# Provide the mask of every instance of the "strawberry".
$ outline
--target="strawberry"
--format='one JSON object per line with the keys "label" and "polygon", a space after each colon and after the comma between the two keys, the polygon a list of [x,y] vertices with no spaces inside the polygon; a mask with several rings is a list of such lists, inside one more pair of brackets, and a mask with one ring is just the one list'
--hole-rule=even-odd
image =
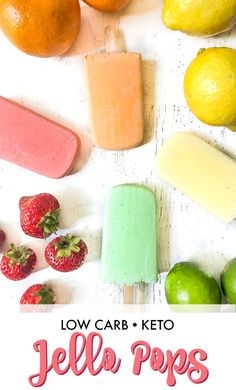
{"label": "strawberry", "polygon": [[6,235],[4,231],[0,229],[0,246],[4,243],[6,239]]}
{"label": "strawberry", "polygon": [[31,248],[27,248],[23,246],[18,247],[12,243],[10,248],[3,256],[1,260],[0,267],[2,273],[9,279],[16,281],[24,279],[31,274],[37,261],[36,256],[34,252]]}
{"label": "strawberry", "polygon": [[20,304],[30,304],[28,305],[37,304],[54,304],[56,299],[56,296],[53,290],[47,286],[42,284],[35,284],[28,288],[21,297]]}
{"label": "strawberry", "polygon": [[73,271],[77,269],[84,263],[86,255],[88,254],[88,250],[86,245],[84,241],[79,238],[81,237],[74,236],[68,234],[65,236],[61,236],[54,239],[48,244],[45,250],[45,257],[47,262],[50,266],[56,270],[63,272],[68,272]]}
{"label": "strawberry", "polygon": [[54,233],[58,230],[59,222],[59,218],[60,206],[58,201],[53,195],[45,193],[27,197],[26,196],[21,198],[19,203],[20,213],[20,220],[22,229],[24,233],[30,236],[43,239],[49,237],[53,233]]}

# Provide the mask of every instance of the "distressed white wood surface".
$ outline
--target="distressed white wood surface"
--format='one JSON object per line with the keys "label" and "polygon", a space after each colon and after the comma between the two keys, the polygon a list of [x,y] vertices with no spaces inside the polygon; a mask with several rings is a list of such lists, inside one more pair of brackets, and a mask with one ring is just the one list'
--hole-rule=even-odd
{"label": "distressed white wood surface", "polygon": [[[236,158],[236,135],[225,128],[211,128],[201,123],[191,114],[186,106],[182,86],[185,69],[201,47],[218,46],[236,47],[236,30],[214,38],[198,38],[167,30],[161,20],[162,0],[133,0],[123,13],[115,15],[106,15],[88,8],[83,9],[82,30],[75,44],[69,53],[61,58],[43,59],[30,57],[16,50],[0,32],[0,94],[16,101],[72,129],[81,135],[83,144],[81,157],[77,167],[83,169],[61,180],[52,180],[21,169],[6,162],[0,161],[0,227],[7,231],[8,239],[4,249],[12,242],[28,244],[37,251],[40,270],[22,282],[11,282],[0,275],[0,294],[9,303],[16,303],[25,289],[33,283],[42,282],[51,284],[58,294],[58,303],[119,303],[122,298],[122,288],[102,284],[100,276],[100,256],[104,199],[107,192],[113,185],[129,182],[142,183],[150,187],[155,191],[158,202],[158,238],[160,270],[166,272],[174,262],[192,259],[201,263],[209,270],[218,276],[225,262],[236,255],[235,240],[236,222],[226,225],[162,181],[156,175],[154,169],[155,155],[165,139],[175,131],[192,131]],[[89,129],[86,88],[83,69],[83,54],[102,50],[104,46],[104,27],[109,24],[118,24],[124,35],[128,51],[141,51],[144,61],[145,100],[145,114],[146,132],[144,145],[133,150],[122,152],[110,152],[102,151],[92,146]],[[88,262],[78,271],[65,275],[44,267],[44,242],[25,236],[20,229],[18,203],[20,196],[40,192],[51,192],[57,196],[63,210],[60,234],[70,231],[80,234],[88,244],[90,252]],[[154,303],[159,300],[160,288],[156,286],[150,286],[143,292],[143,286],[136,288],[136,302]]]}

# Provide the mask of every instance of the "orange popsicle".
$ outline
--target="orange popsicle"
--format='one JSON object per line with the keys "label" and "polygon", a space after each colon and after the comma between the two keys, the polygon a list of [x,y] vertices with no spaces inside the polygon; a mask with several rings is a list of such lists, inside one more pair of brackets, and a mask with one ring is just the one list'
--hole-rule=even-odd
{"label": "orange popsicle", "polygon": [[110,150],[122,150],[132,148],[137,146],[142,142],[143,136],[143,109],[142,86],[142,62],[141,55],[136,53],[115,52],[86,56],[85,61],[87,76],[92,135],[95,145],[103,149]]}

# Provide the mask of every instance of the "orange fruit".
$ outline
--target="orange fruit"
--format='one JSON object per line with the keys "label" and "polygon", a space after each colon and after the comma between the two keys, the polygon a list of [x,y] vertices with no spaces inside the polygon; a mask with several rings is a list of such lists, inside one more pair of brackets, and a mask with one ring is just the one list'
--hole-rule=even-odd
{"label": "orange fruit", "polygon": [[71,46],[79,33],[80,27],[80,6],[78,0],[0,0],[0,25],[7,38],[19,49],[27,54],[42,57],[50,57],[64,54]]}
{"label": "orange fruit", "polygon": [[114,12],[119,11],[125,7],[131,1],[129,0],[84,0],[84,2],[94,8],[104,12]]}

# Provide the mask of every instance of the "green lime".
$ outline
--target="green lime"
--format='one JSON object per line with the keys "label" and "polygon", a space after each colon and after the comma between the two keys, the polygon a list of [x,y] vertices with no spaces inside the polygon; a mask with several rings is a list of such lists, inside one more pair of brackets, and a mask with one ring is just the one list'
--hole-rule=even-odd
{"label": "green lime", "polygon": [[220,288],[218,284],[215,279],[207,274],[202,270],[201,270],[197,264],[190,262],[180,262],[174,266],[168,274],[166,279],[165,288],[166,296],[168,304],[220,304],[222,300]]}
{"label": "green lime", "polygon": [[230,261],[227,264],[221,275],[221,284],[223,292],[226,297],[228,302],[231,304],[236,304],[236,258],[235,258]]}

